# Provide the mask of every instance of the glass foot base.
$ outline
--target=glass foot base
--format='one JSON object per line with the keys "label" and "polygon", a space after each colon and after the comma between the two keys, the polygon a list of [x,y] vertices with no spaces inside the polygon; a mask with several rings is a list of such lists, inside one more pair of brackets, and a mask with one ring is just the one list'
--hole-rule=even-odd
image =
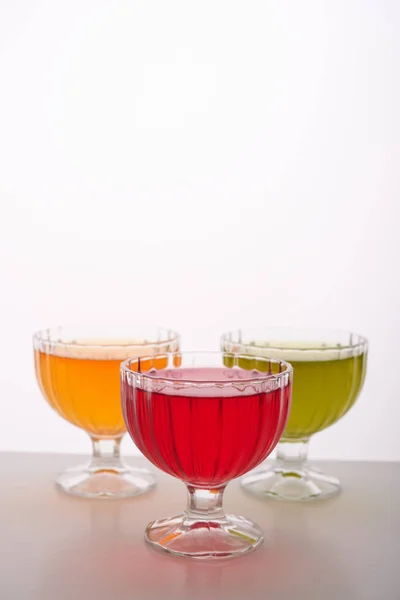
{"label": "glass foot base", "polygon": [[150,523],[146,529],[145,538],[150,545],[160,550],[174,555],[199,559],[225,559],[240,556],[256,549],[263,542],[263,532],[256,524],[244,518],[230,515],[210,521],[199,519],[190,518],[185,514]]}
{"label": "glass foot base", "polygon": [[137,496],[151,490],[155,485],[155,477],[151,472],[145,469],[133,468],[125,466],[118,468],[94,468],[89,465],[84,465],[65,470],[56,478],[56,484],[62,491],[72,495],[85,498],[116,499]]}
{"label": "glass foot base", "polygon": [[242,487],[247,491],[255,495],[267,497],[275,499],[295,501],[309,501],[328,498],[339,493],[341,488],[339,480],[334,477],[325,474],[317,468],[304,465],[300,467],[288,465],[273,465],[270,467],[261,469],[248,474],[242,478],[241,483]]}

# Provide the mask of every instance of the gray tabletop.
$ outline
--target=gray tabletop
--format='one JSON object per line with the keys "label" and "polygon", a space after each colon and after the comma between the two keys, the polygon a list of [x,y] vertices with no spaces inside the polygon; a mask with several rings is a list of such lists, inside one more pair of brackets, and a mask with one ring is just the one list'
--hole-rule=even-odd
{"label": "gray tabletop", "polygon": [[[340,477],[344,489],[341,495],[331,500],[305,504],[294,504],[257,499],[245,494],[235,480],[227,488],[225,502],[227,511],[252,518],[265,530],[266,540],[260,549],[245,557],[211,565],[191,560],[169,557],[148,548],[143,541],[143,532],[148,521],[182,512],[186,501],[184,484],[158,471],[157,490],[137,498],[121,501],[93,501],[76,499],[58,492],[53,485],[54,476],[63,468],[79,462],[76,456],[0,453],[1,492],[0,499],[0,600],[60,600],[197,599],[342,600],[400,600],[400,518],[400,463],[335,462],[319,463],[329,472]],[[144,459],[130,459],[131,463],[143,466]]]}

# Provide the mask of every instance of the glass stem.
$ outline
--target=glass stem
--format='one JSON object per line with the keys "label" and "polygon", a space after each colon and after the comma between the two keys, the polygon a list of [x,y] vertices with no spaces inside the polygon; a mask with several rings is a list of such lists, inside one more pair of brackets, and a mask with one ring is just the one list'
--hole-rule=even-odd
{"label": "glass stem", "polygon": [[186,514],[189,519],[207,521],[218,520],[225,517],[223,507],[223,495],[226,485],[221,486],[211,489],[196,488],[190,485],[187,485],[188,495],[188,500]]}
{"label": "glass stem", "polygon": [[286,441],[280,441],[277,447],[277,461],[279,465],[291,470],[296,469],[301,469],[307,461],[308,454],[309,438],[304,438],[292,442]]}
{"label": "glass stem", "polygon": [[120,457],[120,447],[122,436],[117,438],[110,438],[106,439],[93,437],[91,436],[93,451],[90,467],[93,471],[102,470],[109,470],[113,471],[122,469],[124,465],[123,464]]}

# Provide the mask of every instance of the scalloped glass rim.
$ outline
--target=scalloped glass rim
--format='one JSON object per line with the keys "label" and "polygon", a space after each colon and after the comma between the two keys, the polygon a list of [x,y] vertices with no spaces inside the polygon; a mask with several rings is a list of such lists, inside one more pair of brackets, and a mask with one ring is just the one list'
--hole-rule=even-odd
{"label": "scalloped glass rim", "polygon": [[[253,356],[268,355],[268,357],[289,361],[316,361],[341,360],[368,352],[368,341],[365,337],[355,333],[335,330],[312,328],[278,327],[243,328],[224,333],[221,337],[221,350]],[[330,341],[335,337],[340,341],[336,342]],[[312,341],[308,339],[312,335]]]}
{"label": "scalloped glass rim", "polygon": [[[144,372],[140,371],[140,361],[150,361],[159,360],[163,358],[171,358],[176,369],[182,365],[176,363],[181,361],[182,356],[200,356],[229,357],[235,362],[234,367],[225,367],[232,368],[239,366],[239,360],[248,360],[250,356],[228,352],[215,351],[179,352],[181,351],[161,354],[136,357],[129,358],[121,364],[121,370],[138,378],[154,382],[165,382],[171,385],[178,385],[184,384],[200,387],[207,386],[224,387],[241,384],[250,385],[256,385],[262,382],[269,382],[274,381],[286,386],[293,372],[292,366],[287,361],[261,356],[251,356],[255,359],[271,365],[271,363],[277,364],[284,369],[277,373],[260,371],[253,369],[258,372],[254,377],[245,380],[232,378],[226,381],[204,380],[194,379],[188,378],[179,380],[156,373],[149,373],[151,367]],[[136,362],[137,368],[132,368],[132,362]]]}

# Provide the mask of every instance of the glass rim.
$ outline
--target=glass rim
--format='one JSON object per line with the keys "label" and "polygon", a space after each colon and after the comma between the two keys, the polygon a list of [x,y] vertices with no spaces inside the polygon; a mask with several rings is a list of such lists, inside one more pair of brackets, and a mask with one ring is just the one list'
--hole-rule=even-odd
{"label": "glass rim", "polygon": [[[159,331],[167,335],[159,339],[153,339],[149,336],[140,342],[133,337],[129,337],[129,330],[135,335],[135,328],[138,328],[138,337],[140,338],[141,328],[146,332],[147,325],[129,325],[126,329],[128,334],[124,339],[124,343],[121,343],[123,338],[117,338],[107,334],[107,329],[118,328],[124,329],[125,325],[121,324],[112,324],[106,325],[96,324],[90,325],[71,325],[50,327],[41,329],[35,331],[32,336],[33,342],[42,342],[54,344],[61,347],[94,348],[145,348],[162,344],[168,344],[181,341],[179,333],[172,329],[161,326],[148,326],[149,332]],[[100,334],[93,337],[88,337],[89,342],[84,343],[74,339],[66,339],[51,337],[55,332],[64,332],[70,330],[82,331],[82,339],[90,328],[98,329]],[[105,343],[95,343],[99,339],[104,340]],[[106,330],[102,335],[102,327]]]}
{"label": "glass rim", "polygon": [[[287,361],[271,357],[253,356],[249,357],[248,355],[220,350],[214,350],[212,351],[180,351],[161,353],[150,355],[144,355],[137,357],[132,357],[121,362],[120,371],[137,376],[149,381],[153,381],[166,382],[176,384],[209,385],[227,386],[234,384],[244,384],[248,385],[257,384],[267,381],[278,381],[293,374],[293,366]],[[251,359],[271,363],[283,365],[285,369],[278,373],[271,373],[258,371],[259,375],[245,380],[235,378],[224,381],[209,379],[200,380],[191,378],[179,379],[175,379],[172,377],[160,376],[153,374],[132,369],[130,365],[132,361],[138,361],[140,366],[140,360],[168,357],[172,358],[183,356],[197,355],[228,356],[237,359],[243,358],[247,360]],[[199,368],[208,368],[205,366]],[[229,369],[230,367],[224,367]]]}
{"label": "glass rim", "polygon": [[[355,352],[368,349],[368,339],[364,336],[352,331],[345,330],[313,327],[269,326],[241,328],[228,331],[222,334],[220,339],[221,345],[227,342],[239,346],[239,350],[243,348],[251,347],[253,349],[261,348],[265,351],[281,351],[314,352],[351,351]],[[287,345],[283,346],[275,345],[270,345],[262,346],[256,343],[251,344],[247,341],[234,341],[228,337],[237,334],[240,340],[240,335],[247,335],[251,334],[259,336],[261,339],[267,331],[270,332],[307,332],[316,334],[316,339],[318,339],[318,332],[340,336],[347,336],[351,342],[342,344],[336,344],[331,343],[326,345],[317,347],[311,346],[307,348],[301,347],[295,343],[291,344],[289,340]],[[269,335],[265,335],[263,341],[268,342]],[[323,344],[323,335],[320,341]],[[352,338],[356,340],[352,344]],[[274,342],[279,341],[275,338]]]}

